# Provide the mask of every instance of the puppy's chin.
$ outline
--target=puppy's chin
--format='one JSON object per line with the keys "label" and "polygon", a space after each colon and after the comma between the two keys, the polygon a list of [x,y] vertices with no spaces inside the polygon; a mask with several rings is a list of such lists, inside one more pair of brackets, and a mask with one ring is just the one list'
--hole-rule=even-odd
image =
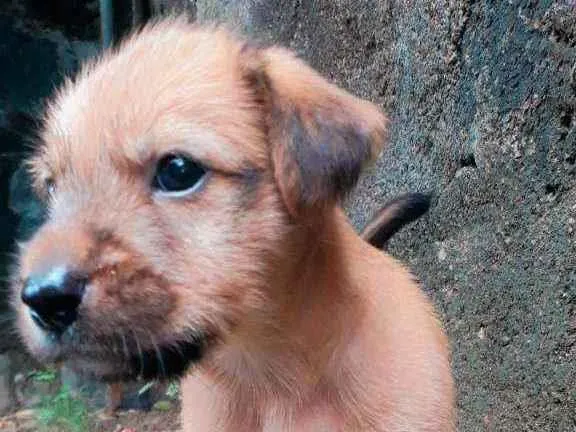
{"label": "puppy's chin", "polygon": [[132,353],[126,358],[112,356],[100,359],[89,358],[81,355],[75,354],[63,358],[70,368],[83,375],[98,380],[109,382],[141,380],[168,380],[184,376],[192,366],[202,359],[207,343],[203,338],[197,337],[193,342],[189,339],[185,341],[176,341],[166,345],[160,345],[152,350],[146,350],[136,353]]}
{"label": "puppy's chin", "polygon": [[169,338],[164,338],[163,342],[155,344],[151,347],[142,345],[138,340],[114,335],[106,337],[99,335],[97,340],[86,332],[80,332],[73,327],[61,335],[46,333],[32,322],[28,322],[25,343],[32,355],[44,364],[64,363],[74,371],[84,376],[102,381],[130,381],[142,379],[147,380],[166,380],[182,377],[196,363],[200,362],[213,339],[207,333],[191,331]]}

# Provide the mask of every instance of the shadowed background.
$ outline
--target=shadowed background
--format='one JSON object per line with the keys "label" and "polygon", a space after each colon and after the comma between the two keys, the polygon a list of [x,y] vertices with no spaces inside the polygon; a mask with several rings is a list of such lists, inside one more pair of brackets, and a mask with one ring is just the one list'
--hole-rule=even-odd
{"label": "shadowed background", "polygon": [[[390,253],[407,261],[439,308],[453,345],[453,365],[458,383],[459,431],[575,431],[576,424],[576,3],[569,1],[520,1],[248,0],[153,1],[185,7],[201,21],[219,19],[265,41],[282,43],[296,50],[316,68],[343,87],[382,106],[391,118],[390,145],[347,203],[348,213],[359,230],[383,202],[407,191],[432,191],[435,196],[430,213],[392,239]],[[26,236],[43,215],[28,195],[23,177],[13,178],[12,211],[8,209],[9,182],[24,149],[22,141],[41,106],[41,101],[61,79],[61,73],[74,70],[81,59],[96,52],[99,44],[98,3],[86,1],[0,1],[0,126],[1,248],[9,252],[20,214],[19,234]],[[0,337],[0,352],[17,352],[13,337]],[[0,354],[0,370],[11,361]]]}

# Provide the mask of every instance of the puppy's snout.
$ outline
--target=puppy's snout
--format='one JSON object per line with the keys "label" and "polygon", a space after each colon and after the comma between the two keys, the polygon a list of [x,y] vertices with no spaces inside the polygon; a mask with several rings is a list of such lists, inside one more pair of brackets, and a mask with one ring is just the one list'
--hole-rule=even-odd
{"label": "puppy's snout", "polygon": [[32,319],[37,325],[47,331],[59,334],[64,332],[77,318],[77,312],[82,300],[87,282],[87,278],[77,273],[60,268],[56,268],[46,273],[31,276],[26,281],[21,294],[21,299],[29,308]]}

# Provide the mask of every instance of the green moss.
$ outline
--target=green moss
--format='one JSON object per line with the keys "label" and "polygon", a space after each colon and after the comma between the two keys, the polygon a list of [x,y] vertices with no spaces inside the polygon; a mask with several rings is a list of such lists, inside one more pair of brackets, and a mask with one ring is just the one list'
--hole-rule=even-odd
{"label": "green moss", "polygon": [[58,375],[56,371],[48,369],[44,370],[42,370],[31,372],[30,377],[33,381],[38,382],[52,383],[56,381],[58,377]]}
{"label": "green moss", "polygon": [[57,394],[45,398],[42,403],[38,411],[38,421],[43,431],[80,432],[87,432],[89,429],[89,421],[87,408],[83,401],[74,397],[67,388],[63,386]]}

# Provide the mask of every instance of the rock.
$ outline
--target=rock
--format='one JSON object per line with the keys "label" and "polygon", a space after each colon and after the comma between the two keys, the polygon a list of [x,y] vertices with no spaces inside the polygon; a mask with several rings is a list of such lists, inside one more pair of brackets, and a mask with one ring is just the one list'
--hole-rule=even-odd
{"label": "rock", "polygon": [[[573,223],[576,194],[576,49],[576,9],[570,1],[533,2],[526,0],[503,2],[471,2],[462,0],[394,2],[371,0],[318,0],[314,1],[246,0],[197,0],[197,14],[199,21],[220,20],[268,42],[279,42],[294,49],[322,73],[345,88],[380,105],[391,117],[389,146],[345,205],[354,224],[359,230],[383,202],[404,191],[433,191],[436,197],[429,214],[395,236],[390,243],[390,253],[406,261],[419,263],[413,268],[438,307],[453,345],[453,362],[459,393],[459,431],[478,430],[485,421],[492,430],[572,430],[576,421],[576,391],[565,391],[562,399],[551,397],[563,388],[576,389],[576,364],[567,323],[576,315],[576,245]],[[486,328],[486,338],[478,337],[479,328]],[[442,244],[445,252],[440,253],[436,244]]]}
{"label": "rock", "polygon": [[9,419],[5,418],[0,418],[0,430],[4,432],[17,432],[17,424],[13,421]]}
{"label": "rock", "polygon": [[184,12],[188,14],[191,18],[195,18],[197,9],[196,4],[196,0],[152,0],[151,2],[154,15],[165,14],[177,12]]}
{"label": "rock", "polygon": [[4,0],[3,8],[13,17],[19,18],[28,25],[33,25],[43,30],[57,30],[62,32],[72,39],[91,40],[98,39],[99,35],[98,4],[98,0],[77,1],[61,0],[54,0],[48,3],[42,0]]}
{"label": "rock", "polygon": [[0,431],[5,432],[33,432],[38,431],[38,425],[36,419],[37,414],[34,410],[26,409],[15,412],[15,413],[0,419]]}
{"label": "rock", "polygon": [[447,252],[443,245],[441,245],[437,253],[437,257],[439,261],[445,261],[447,257]]}

